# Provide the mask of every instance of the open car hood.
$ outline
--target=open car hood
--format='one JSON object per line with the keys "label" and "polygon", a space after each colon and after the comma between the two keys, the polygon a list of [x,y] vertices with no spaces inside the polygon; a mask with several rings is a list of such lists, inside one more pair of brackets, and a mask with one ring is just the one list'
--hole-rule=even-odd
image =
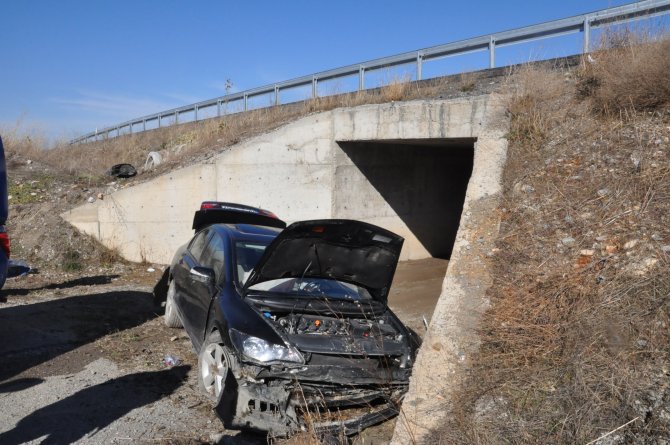
{"label": "open car hood", "polygon": [[376,226],[359,221],[347,220],[315,220],[294,223],[281,232],[267,248],[245,284],[245,290],[255,284],[275,279],[290,278],[326,278],[354,284],[363,287],[377,300],[386,303],[404,239],[396,234]]}

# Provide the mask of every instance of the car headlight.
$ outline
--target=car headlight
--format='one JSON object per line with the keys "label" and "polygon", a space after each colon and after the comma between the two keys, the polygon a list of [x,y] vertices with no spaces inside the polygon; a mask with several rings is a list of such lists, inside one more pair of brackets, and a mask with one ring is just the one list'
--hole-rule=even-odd
{"label": "car headlight", "polygon": [[245,356],[254,361],[262,363],[268,363],[280,361],[289,362],[304,363],[303,357],[295,348],[287,347],[269,342],[263,339],[243,333],[234,329],[229,330],[231,339],[235,348]]}

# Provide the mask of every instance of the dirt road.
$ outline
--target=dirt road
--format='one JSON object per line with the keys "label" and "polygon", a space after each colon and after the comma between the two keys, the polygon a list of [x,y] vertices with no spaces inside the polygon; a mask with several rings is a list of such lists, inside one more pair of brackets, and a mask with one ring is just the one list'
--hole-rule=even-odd
{"label": "dirt road", "polygon": [[[166,328],[152,305],[150,292],[161,271],[146,272],[147,266],[124,266],[115,273],[65,275],[57,279],[36,275],[10,280],[2,294],[5,302],[0,303],[0,405],[0,444],[38,443],[108,443],[119,444],[266,443],[266,437],[223,430],[221,423],[197,389],[196,357],[184,332]],[[446,262],[440,259],[400,263],[390,298],[390,305],[403,321],[419,333],[423,332],[421,317],[430,318],[446,268]],[[386,441],[393,429],[383,425],[368,431],[365,443]],[[177,356],[182,362],[173,368],[164,364],[165,355]]]}

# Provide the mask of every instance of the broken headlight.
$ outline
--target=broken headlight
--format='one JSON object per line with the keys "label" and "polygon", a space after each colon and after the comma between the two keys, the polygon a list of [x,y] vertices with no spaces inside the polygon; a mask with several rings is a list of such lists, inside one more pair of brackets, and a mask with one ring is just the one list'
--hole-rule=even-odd
{"label": "broken headlight", "polygon": [[304,359],[300,353],[294,348],[275,344],[260,338],[243,333],[234,329],[229,329],[230,337],[235,348],[245,356],[253,361],[267,364],[278,361],[287,362],[304,363]]}

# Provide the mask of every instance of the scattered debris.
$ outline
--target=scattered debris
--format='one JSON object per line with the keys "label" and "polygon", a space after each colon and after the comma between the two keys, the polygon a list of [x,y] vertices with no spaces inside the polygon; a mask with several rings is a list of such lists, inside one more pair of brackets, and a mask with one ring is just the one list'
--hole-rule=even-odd
{"label": "scattered debris", "polygon": [[10,278],[24,276],[32,271],[31,267],[23,260],[12,260],[10,259],[8,263],[7,278]]}
{"label": "scattered debris", "polygon": [[96,198],[92,196],[90,196],[87,200],[88,203],[92,203],[96,201]]}
{"label": "scattered debris", "polygon": [[164,357],[163,362],[166,366],[171,367],[177,366],[182,363],[181,359],[173,355],[168,354]]}
{"label": "scattered debris", "polygon": [[152,151],[151,153],[150,151],[145,162],[144,169],[146,171],[150,170],[156,167],[162,163],[163,162],[162,155],[158,152]]}
{"label": "scattered debris", "polygon": [[107,175],[119,178],[127,178],[132,177],[137,175],[136,169],[130,164],[125,163],[123,164],[117,164],[113,166],[107,171]]}
{"label": "scattered debris", "polygon": [[639,240],[637,239],[632,239],[624,244],[624,249],[628,250],[634,248],[639,242]]}
{"label": "scattered debris", "polygon": [[561,243],[566,246],[570,246],[574,244],[575,243],[575,239],[571,237],[566,237],[561,240]]}

